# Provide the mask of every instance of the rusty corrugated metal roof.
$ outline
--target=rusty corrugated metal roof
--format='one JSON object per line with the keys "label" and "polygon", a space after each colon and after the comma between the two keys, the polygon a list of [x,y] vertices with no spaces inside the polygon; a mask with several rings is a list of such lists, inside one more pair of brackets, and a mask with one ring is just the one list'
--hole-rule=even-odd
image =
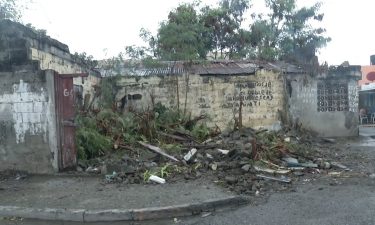
{"label": "rusty corrugated metal roof", "polygon": [[256,64],[244,62],[234,62],[225,61],[221,62],[210,62],[206,64],[203,64],[193,65],[192,70],[194,73],[202,75],[239,75],[250,74],[254,74],[255,72],[258,68]]}
{"label": "rusty corrugated metal roof", "polygon": [[126,66],[129,64],[123,64],[122,68],[118,69],[117,73],[123,75],[140,76],[163,75],[179,75],[183,74],[187,72],[203,75],[249,75],[254,74],[258,70],[263,69],[281,72],[285,74],[293,74],[304,73],[305,71],[301,68],[295,65],[283,62],[271,62],[251,60],[245,61],[218,60],[214,61],[194,62],[189,64],[186,62],[181,61],[171,62],[170,61],[160,62],[157,66],[153,67],[147,67],[140,65],[135,66],[137,67],[132,67]]}

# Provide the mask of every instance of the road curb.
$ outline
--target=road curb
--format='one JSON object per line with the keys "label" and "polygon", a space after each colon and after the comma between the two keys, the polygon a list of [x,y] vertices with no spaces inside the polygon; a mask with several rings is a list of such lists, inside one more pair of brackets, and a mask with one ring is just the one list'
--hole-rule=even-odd
{"label": "road curb", "polygon": [[198,215],[204,212],[209,212],[218,211],[238,207],[249,203],[249,199],[242,196],[232,196],[224,198],[212,199],[196,203],[161,207],[155,207],[135,209],[117,209],[97,210],[75,209],[33,208],[28,207],[6,206],[0,206],[0,217],[18,217],[30,219],[49,220],[80,222],[94,222],[117,221],[139,221],[157,219],[162,219],[185,216]]}

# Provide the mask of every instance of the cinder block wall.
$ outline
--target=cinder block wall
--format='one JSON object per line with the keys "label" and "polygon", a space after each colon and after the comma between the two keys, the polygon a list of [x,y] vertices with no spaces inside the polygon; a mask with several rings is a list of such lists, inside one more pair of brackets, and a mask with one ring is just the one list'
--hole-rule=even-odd
{"label": "cinder block wall", "polygon": [[116,97],[119,102],[125,97],[126,99],[126,108],[131,107],[139,109],[146,109],[152,106],[152,102],[156,103],[160,102],[164,105],[175,108],[179,107],[182,112],[191,113],[192,116],[198,116],[204,114],[209,116],[209,126],[217,126],[222,130],[229,128],[233,128],[235,120],[239,118],[240,103],[242,98],[242,122],[244,126],[257,128],[264,127],[275,129],[280,129],[280,120],[278,111],[282,111],[284,104],[284,88],[282,76],[278,73],[265,70],[258,70],[255,75],[230,76],[232,75],[218,76],[204,76],[193,74],[167,76],[121,77],[117,83],[119,90]]}
{"label": "cinder block wall", "polygon": [[27,171],[33,173],[51,173],[57,170],[57,156],[56,127],[54,96],[54,83],[52,71],[40,71],[35,69],[22,67],[24,68],[10,72],[0,72],[0,170],[10,169]]}
{"label": "cinder block wall", "polygon": [[359,129],[358,114],[358,101],[357,78],[354,76],[347,76],[347,74],[342,74],[326,76],[325,73],[317,77],[312,77],[308,75],[302,76],[288,76],[289,85],[288,94],[289,115],[292,123],[302,125],[302,127],[316,132],[319,136],[328,137],[358,136]]}

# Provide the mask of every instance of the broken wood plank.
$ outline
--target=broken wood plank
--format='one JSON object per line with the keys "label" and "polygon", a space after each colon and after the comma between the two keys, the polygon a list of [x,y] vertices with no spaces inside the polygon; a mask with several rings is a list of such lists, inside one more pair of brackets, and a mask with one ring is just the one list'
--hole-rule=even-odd
{"label": "broken wood plank", "polygon": [[278,169],[276,170],[268,168],[256,166],[254,166],[254,169],[259,172],[263,172],[273,174],[287,174],[291,172],[291,170],[283,169]]}
{"label": "broken wood plank", "polygon": [[259,175],[256,175],[256,177],[264,179],[277,181],[285,183],[290,183],[291,181],[291,179],[287,177],[279,177],[281,178],[276,177],[261,175],[257,174]]}
{"label": "broken wood plank", "polygon": [[176,158],[166,153],[161,149],[159,147],[148,144],[141,141],[137,142],[144,147],[145,147],[154,152],[161,155],[166,157],[176,162],[178,162],[180,161]]}

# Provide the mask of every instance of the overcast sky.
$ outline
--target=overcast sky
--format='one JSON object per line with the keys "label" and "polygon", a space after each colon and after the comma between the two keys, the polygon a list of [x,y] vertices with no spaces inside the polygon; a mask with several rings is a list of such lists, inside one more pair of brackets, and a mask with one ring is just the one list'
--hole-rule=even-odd
{"label": "overcast sky", "polygon": [[[98,59],[114,56],[123,50],[125,46],[134,44],[138,45],[142,43],[138,36],[140,28],[144,27],[155,33],[160,22],[167,19],[168,12],[182,2],[189,2],[189,0],[65,0],[32,0],[22,19],[24,23],[30,23],[39,29],[46,29],[48,35],[68,45],[71,52],[86,52]],[[326,48],[322,49],[319,55],[320,62],[326,61],[331,65],[340,64],[344,61],[348,61],[352,65],[368,65],[370,55],[375,53],[375,27],[369,22],[374,21],[375,0],[322,0],[323,4],[321,11],[326,14],[322,24],[327,30],[327,35],[333,39]],[[299,0],[299,5],[312,4],[314,0]],[[217,0],[201,0],[205,4],[214,4]],[[253,0],[253,4],[257,6],[264,0]]]}

